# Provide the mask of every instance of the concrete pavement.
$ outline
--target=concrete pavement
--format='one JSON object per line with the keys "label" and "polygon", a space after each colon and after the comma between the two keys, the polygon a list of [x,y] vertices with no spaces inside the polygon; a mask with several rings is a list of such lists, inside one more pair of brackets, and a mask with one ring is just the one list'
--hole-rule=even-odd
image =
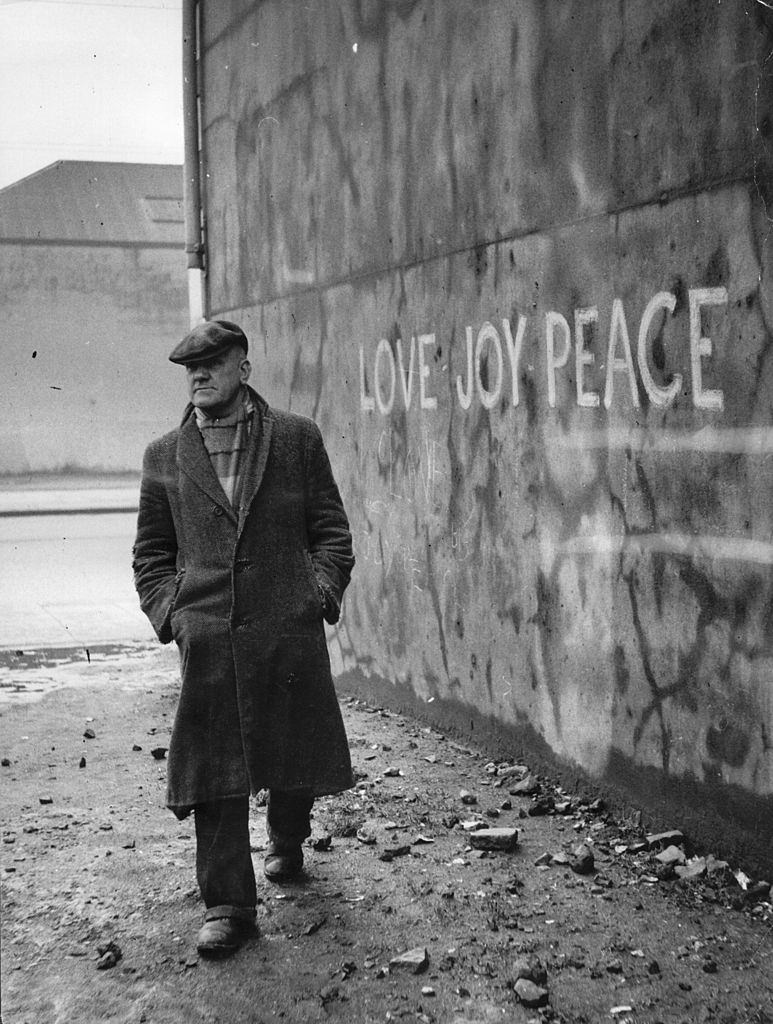
{"label": "concrete pavement", "polygon": [[0,480],[0,517],[55,514],[79,512],[136,512],[139,493],[139,477],[126,475],[100,477],[62,474],[35,477],[10,477]]}
{"label": "concrete pavement", "polygon": [[139,486],[137,478],[64,477],[0,482],[0,649],[76,646],[89,647],[106,643],[152,641],[153,631],[140,611],[132,580],[131,561]]}

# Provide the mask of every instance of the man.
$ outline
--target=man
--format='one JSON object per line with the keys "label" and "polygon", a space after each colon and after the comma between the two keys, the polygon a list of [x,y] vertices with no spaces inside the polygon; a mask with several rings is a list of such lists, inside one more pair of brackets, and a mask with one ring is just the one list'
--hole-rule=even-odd
{"label": "man", "polygon": [[315,796],[342,791],[353,784],[348,746],[330,671],[322,618],[335,624],[354,562],[349,526],[318,427],[309,419],[272,409],[249,385],[248,339],[235,323],[217,319],[195,327],[170,354],[170,360],[186,368],[190,400],[180,427],[151,443],[145,452],[133,567],[140,603],[163,644],[175,639],[180,653],[182,684],[168,755],[167,804],[180,820],[194,811],[197,877],[207,911],[197,942],[202,955],[226,955],[236,950],[254,927],[257,898],[248,831],[249,794],[267,788],[269,843],[263,871],[272,882],[299,875],[303,864],[302,841],[310,835],[310,812]]}

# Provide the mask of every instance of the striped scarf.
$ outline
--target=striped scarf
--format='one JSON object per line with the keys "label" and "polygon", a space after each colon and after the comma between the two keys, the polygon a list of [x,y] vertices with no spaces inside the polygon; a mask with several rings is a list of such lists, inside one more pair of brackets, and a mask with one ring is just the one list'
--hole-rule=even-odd
{"label": "striped scarf", "polygon": [[220,418],[209,418],[201,409],[195,408],[196,421],[215,473],[230,504],[235,508],[239,496],[245,452],[248,445],[254,409],[249,393],[243,388],[241,402],[235,412],[228,416]]}

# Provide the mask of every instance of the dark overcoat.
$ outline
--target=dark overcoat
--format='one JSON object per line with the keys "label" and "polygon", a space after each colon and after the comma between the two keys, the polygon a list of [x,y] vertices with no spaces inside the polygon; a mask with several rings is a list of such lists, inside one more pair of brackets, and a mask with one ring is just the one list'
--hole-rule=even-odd
{"label": "dark overcoat", "polygon": [[216,477],[190,406],[180,428],[151,443],[145,451],[133,567],[141,605],[162,642],[177,641],[181,663],[181,689],[168,755],[168,806],[181,817],[196,803],[255,792],[261,788],[308,789],[315,795],[337,792],[353,785],[349,751],[330,668],[322,615],[334,623],[354,562],[349,526],[318,427],[310,419],[272,409],[250,388],[255,409],[238,508],[233,509]]}

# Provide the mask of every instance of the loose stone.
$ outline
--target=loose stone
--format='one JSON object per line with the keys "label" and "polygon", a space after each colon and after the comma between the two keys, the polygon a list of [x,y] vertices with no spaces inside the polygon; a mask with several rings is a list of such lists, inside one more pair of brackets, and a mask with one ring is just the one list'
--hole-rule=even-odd
{"label": "loose stone", "polygon": [[429,955],[425,947],[418,947],[402,953],[391,960],[389,964],[390,971],[402,970],[417,974],[421,973],[427,969],[429,965]]}
{"label": "loose stone", "polygon": [[474,831],[470,834],[470,843],[474,849],[482,850],[510,852],[516,848],[518,833],[516,828],[498,827],[500,828],[485,828]]}
{"label": "loose stone", "polygon": [[524,978],[519,978],[514,985],[515,994],[523,1005],[531,1008],[535,1008],[547,1005],[548,1001],[548,994],[547,990],[529,980]]}

